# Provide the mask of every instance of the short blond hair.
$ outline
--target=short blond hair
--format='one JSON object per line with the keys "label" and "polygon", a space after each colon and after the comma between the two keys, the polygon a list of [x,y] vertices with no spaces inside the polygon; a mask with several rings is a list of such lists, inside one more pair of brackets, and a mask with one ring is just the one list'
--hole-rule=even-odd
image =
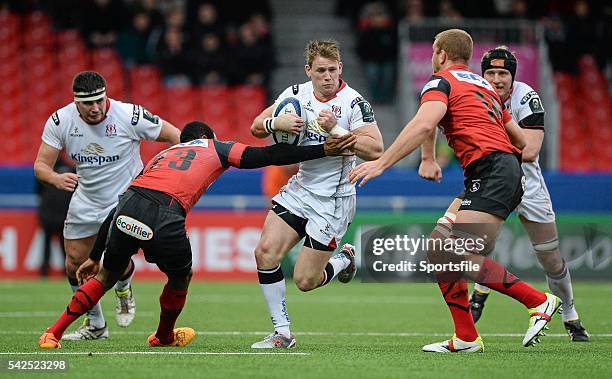
{"label": "short blond hair", "polygon": [[307,45],[305,50],[305,54],[306,62],[308,66],[312,66],[312,62],[316,56],[320,56],[327,59],[335,60],[339,62],[341,61],[340,51],[338,42],[329,38],[328,40],[316,40],[310,41]]}
{"label": "short blond hair", "polygon": [[438,52],[443,50],[447,53],[449,60],[460,60],[468,64],[471,59],[473,50],[473,41],[470,35],[466,31],[459,29],[448,29],[436,35],[434,43]]}

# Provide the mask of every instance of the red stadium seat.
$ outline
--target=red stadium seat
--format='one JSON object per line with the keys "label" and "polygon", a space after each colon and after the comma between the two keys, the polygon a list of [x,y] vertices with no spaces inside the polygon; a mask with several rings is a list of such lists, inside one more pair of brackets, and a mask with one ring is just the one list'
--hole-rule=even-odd
{"label": "red stadium seat", "polygon": [[80,33],[77,29],[67,29],[69,30],[64,30],[56,32],[56,41],[59,48],[70,46],[76,46],[84,49],[84,43]]}
{"label": "red stadium seat", "polygon": [[260,86],[244,85],[239,86],[235,86],[232,90],[232,96],[237,103],[245,99],[248,99],[252,101],[259,102],[265,104],[266,100],[266,92],[264,87]]}
{"label": "red stadium seat", "polygon": [[162,91],[165,99],[163,104],[162,117],[166,119],[173,124],[180,128],[185,124],[196,119],[195,91],[190,87],[162,87]]}
{"label": "red stadium seat", "polygon": [[151,141],[143,141],[140,149],[142,162],[146,165],[146,163],[158,153],[168,147],[167,143],[163,143]]}
{"label": "red stadium seat", "polygon": [[196,89],[196,118],[210,124],[214,127],[226,129],[226,126],[229,126],[231,122],[231,114],[234,109],[232,106],[230,97],[231,93],[227,87],[223,86],[203,86]]}
{"label": "red stadium seat", "polygon": [[129,76],[130,90],[131,94],[130,98],[133,103],[139,104],[144,106],[151,112],[160,115],[162,108],[162,93],[161,78],[158,70],[155,66],[144,65],[133,67],[129,72]]}

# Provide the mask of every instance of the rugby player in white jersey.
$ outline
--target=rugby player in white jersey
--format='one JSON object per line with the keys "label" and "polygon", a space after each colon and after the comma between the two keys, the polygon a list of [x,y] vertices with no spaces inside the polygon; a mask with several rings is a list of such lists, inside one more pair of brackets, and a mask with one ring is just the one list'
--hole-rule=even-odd
{"label": "rugby player in white jersey", "polygon": [[[73,81],[74,102],[67,105],[52,114],[45,125],[39,150],[34,165],[35,174],[38,179],[59,189],[74,192],[70,204],[64,227],[66,258],[66,272],[73,292],[79,287],[76,276],[77,269],[88,258],[100,226],[106,216],[117,204],[118,196],[144,167],[140,157],[140,144],[142,140],[152,140],[166,142],[173,145],[179,142],[180,131],[169,123],[150,113],[141,106],[113,100],[106,96],[106,81],[100,74],[92,71],[85,71],[76,75]],[[118,325],[125,327],[131,323],[135,314],[135,303],[131,289],[130,280],[134,271],[134,265],[132,261],[124,275],[115,287],[117,298],[116,318]],[[72,333],[64,335],[64,339],[78,340],[83,339],[106,339],[109,333],[99,303],[87,313],[84,324]],[[77,173],[59,174],[52,169],[62,148],[66,150],[68,157],[76,162]]]}
{"label": "rugby player in white jersey", "polygon": [[[340,282],[349,282],[355,275],[354,248],[346,243],[339,254],[331,256],[345,233],[355,213],[355,188],[348,180],[348,175],[355,164],[355,156],[341,157],[329,157],[301,163],[298,171],[272,200],[273,206],[266,218],[260,240],[255,250],[259,281],[269,310],[275,331],[261,341],[254,343],[251,348],[293,348],[296,342],[290,331],[290,323],[285,300],[285,280],[280,265],[282,258],[304,237],[305,241],[296,262],[293,277],[300,291],[309,291],[327,284],[337,275]],[[273,104],[256,117],[251,128],[252,135],[263,139],[277,129],[305,134],[301,145],[323,144],[330,134],[339,135],[350,131],[358,137],[353,150],[356,156],[365,160],[377,159],[383,151],[383,142],[370,104],[342,79],[342,64],[338,44],[334,40],[310,41],[306,48],[306,59],[305,72],[310,81],[287,88]],[[301,117],[291,114],[283,115],[271,119],[276,105],[288,96],[299,99],[302,109]]]}
{"label": "rugby player in white jersey", "polygon": [[[522,157],[522,169],[526,178],[525,189],[521,203],[516,209],[520,220],[531,241],[537,258],[544,270],[550,290],[563,301],[562,320],[572,341],[589,341],[590,337],[581,322],[574,304],[572,284],[568,268],[560,253],[555,217],[550,196],[545,183],[538,160],[544,136],[544,109],[538,94],[528,84],[515,80],[517,60],[514,54],[505,46],[500,46],[486,52],[481,61],[482,75],[495,89],[514,119],[522,129],[527,141]],[[439,167],[432,156],[434,142],[430,140],[424,150],[430,153],[423,154],[419,174],[428,180],[437,180],[441,179]],[[476,284],[470,300],[471,312],[475,323],[481,317],[485,302],[490,292],[486,286]],[[441,222],[453,222],[463,194],[461,194],[451,205]]]}

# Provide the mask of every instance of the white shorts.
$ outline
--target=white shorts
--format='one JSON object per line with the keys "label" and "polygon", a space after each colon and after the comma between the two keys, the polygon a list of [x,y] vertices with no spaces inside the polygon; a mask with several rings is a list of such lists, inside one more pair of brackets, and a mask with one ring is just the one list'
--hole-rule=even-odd
{"label": "white shorts", "polygon": [[291,180],[272,200],[285,208],[295,215],[307,220],[306,228],[306,233],[312,238],[318,242],[326,246],[335,247],[339,244],[347,230],[355,214],[356,203],[356,199],[355,195],[340,197],[325,197],[317,195],[303,188],[295,180]]}
{"label": "white shorts", "polygon": [[95,207],[80,200],[74,196],[71,200],[64,226],[63,234],[65,239],[81,239],[97,235],[100,227],[108,214],[116,205],[116,202],[105,208]]}
{"label": "white shorts", "polygon": [[542,187],[532,195],[524,195],[521,202],[517,208],[517,213],[529,221],[540,223],[555,223],[555,214],[552,206],[552,202],[549,194],[545,187]]}

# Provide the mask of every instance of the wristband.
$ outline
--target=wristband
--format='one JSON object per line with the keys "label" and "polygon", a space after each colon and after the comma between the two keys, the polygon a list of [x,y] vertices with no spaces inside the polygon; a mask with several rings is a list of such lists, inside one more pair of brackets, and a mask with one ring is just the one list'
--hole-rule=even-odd
{"label": "wristband", "polygon": [[340,137],[345,135],[349,133],[346,129],[341,128],[340,126],[336,124],[330,131],[329,134],[336,137]]}
{"label": "wristband", "polygon": [[271,134],[275,131],[274,120],[276,120],[272,117],[267,117],[269,118],[264,119],[263,126],[264,126],[264,130],[269,134]]}

